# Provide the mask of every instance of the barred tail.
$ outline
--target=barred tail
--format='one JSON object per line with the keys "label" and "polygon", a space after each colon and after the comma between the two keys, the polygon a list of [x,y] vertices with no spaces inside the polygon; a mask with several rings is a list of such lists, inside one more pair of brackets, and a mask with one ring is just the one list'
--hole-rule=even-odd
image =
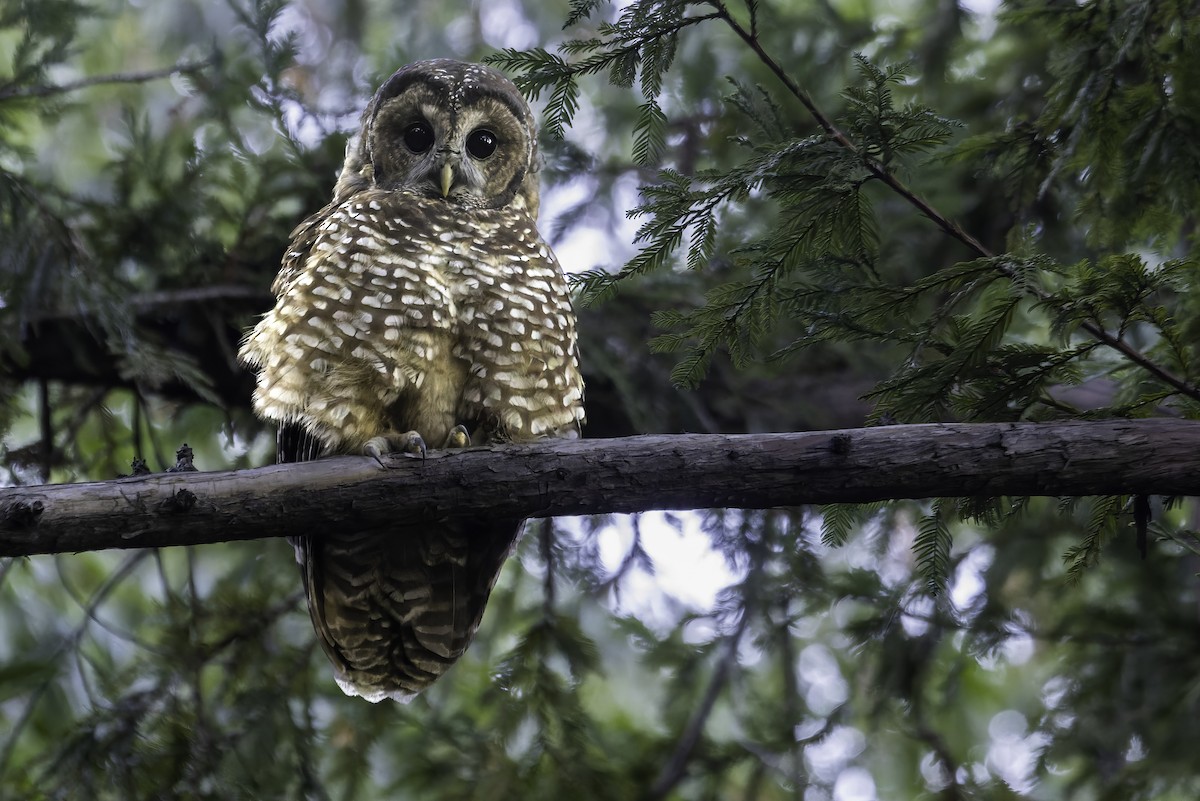
{"label": "barred tail", "polygon": [[292,538],[304,579],[310,613],[318,638],[333,664],[337,683],[346,693],[375,703],[387,697],[406,702],[445,673],[470,645],[502,565],[516,543],[522,521],[510,520],[448,524],[395,525],[383,529]]}

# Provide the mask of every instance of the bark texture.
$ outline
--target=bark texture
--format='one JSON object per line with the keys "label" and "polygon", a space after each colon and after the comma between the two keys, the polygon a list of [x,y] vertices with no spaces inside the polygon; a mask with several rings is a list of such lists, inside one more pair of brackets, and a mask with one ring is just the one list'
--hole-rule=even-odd
{"label": "bark texture", "polygon": [[84,484],[20,487],[0,490],[0,556],[207,543],[288,535],[300,528],[314,532],[408,520],[439,520],[460,517],[540,517],[662,509],[753,508],[910,498],[1019,495],[1200,495],[1200,422],[1158,419],[1044,424],[924,424],[813,432],[746,435],[683,435],[564,441],[430,453],[425,460],[406,456],[387,457],[388,470],[367,457],[342,457],[235,472],[163,474]]}

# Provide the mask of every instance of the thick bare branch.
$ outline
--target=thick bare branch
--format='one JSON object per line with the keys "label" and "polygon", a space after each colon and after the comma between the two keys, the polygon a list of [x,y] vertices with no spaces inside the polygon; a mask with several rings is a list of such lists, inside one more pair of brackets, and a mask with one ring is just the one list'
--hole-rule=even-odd
{"label": "thick bare branch", "polygon": [[1055,424],[929,424],[782,434],[649,436],[602,440],[559,441],[432,453],[424,461],[406,456],[391,457],[387,471],[366,457],[345,457],[236,472],[165,474],[86,484],[0,489],[0,556],[204,543],[383,525],[402,520],[489,515],[543,517],[560,515],[720,507],[762,508],[803,504],[953,496],[1138,494],[1200,495],[1200,422],[1173,420],[1120,420]]}

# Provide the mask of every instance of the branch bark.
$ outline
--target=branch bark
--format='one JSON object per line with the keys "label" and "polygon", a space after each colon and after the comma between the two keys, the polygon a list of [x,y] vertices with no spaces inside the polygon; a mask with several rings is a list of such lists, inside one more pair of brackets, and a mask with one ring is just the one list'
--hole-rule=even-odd
{"label": "branch bark", "polygon": [[0,556],[192,544],[282,536],[297,530],[316,531],[385,525],[401,519],[437,519],[491,515],[532,517],[721,507],[752,508],[910,498],[1017,495],[1200,495],[1200,422],[1161,419],[1043,424],[927,424],[780,434],[647,436],[601,440],[553,441],[432,453],[423,461],[403,455],[388,457],[386,470],[367,457],[343,457],[236,472],[161,474],[94,483],[0,489]]}

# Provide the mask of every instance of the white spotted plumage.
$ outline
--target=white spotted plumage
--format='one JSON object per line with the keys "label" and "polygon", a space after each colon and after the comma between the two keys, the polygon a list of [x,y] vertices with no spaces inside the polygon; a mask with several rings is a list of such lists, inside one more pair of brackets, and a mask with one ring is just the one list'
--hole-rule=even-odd
{"label": "white spotted plumage", "polygon": [[[582,393],[571,306],[561,269],[532,227],[508,224],[523,213],[504,209],[456,210],[441,201],[402,191],[341,205],[321,223],[301,266],[276,283],[281,294],[276,308],[259,323],[242,348],[243,360],[262,369],[255,395],[255,410],[266,419],[299,424],[314,432],[332,452],[350,452],[393,427],[381,407],[391,405],[410,383],[423,384],[425,374],[443,369],[433,360],[449,356],[466,364],[466,383],[452,389],[459,395],[451,416],[458,420],[503,420],[492,435],[515,442],[549,434],[568,436],[583,422]],[[424,217],[433,236],[417,228],[397,239],[394,219]],[[420,432],[430,442],[440,442],[454,423]],[[355,377],[378,376],[348,384],[331,365],[354,370]],[[438,346],[434,332],[446,333]],[[479,253],[481,241],[491,250]]]}
{"label": "white spotted plumage", "polygon": [[[535,227],[538,202],[536,140],[528,107],[508,79],[483,66],[440,60],[409,65],[384,83],[364,114],[362,128],[352,141],[330,205],[297,227],[273,287],[278,302],[249,334],[238,356],[259,372],[253,407],[261,417],[279,423],[281,461],[338,453],[358,453],[381,437],[391,443],[408,430],[437,448],[462,424],[476,443],[577,436],[585,416],[573,311],[562,270]],[[399,520],[393,532],[343,532],[293,537],[305,579],[314,625],[344,690],[372,699],[409,697],[434,680],[466,649],[498,571],[514,541],[519,521],[488,520],[465,527]],[[484,130],[495,150],[479,156],[469,138]],[[408,135],[423,124],[431,145]]]}

